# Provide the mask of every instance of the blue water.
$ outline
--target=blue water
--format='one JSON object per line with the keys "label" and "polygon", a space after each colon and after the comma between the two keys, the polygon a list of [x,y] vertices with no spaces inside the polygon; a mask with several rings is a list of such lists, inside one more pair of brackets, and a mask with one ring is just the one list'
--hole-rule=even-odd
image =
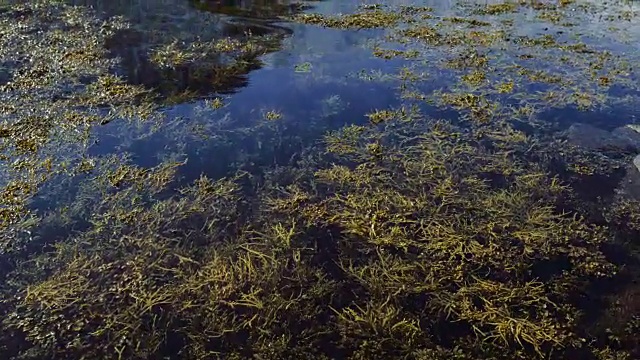
{"label": "blue water", "polygon": [[[283,36],[280,50],[261,56],[261,67],[246,74],[247,83],[231,92],[219,95],[214,88],[210,94],[184,103],[165,107],[161,112],[163,119],[146,123],[121,119],[93,129],[94,144],[87,149],[86,156],[129,155],[135,165],[152,168],[167,158],[177,158],[187,163],[180,168],[180,178],[186,183],[204,174],[216,178],[232,174],[240,164],[253,164],[252,171],[264,167],[287,164],[302,148],[318,142],[326,132],[350,124],[367,123],[366,114],[378,110],[417,103],[425,115],[456,118],[456,113],[430,106],[426,103],[399,99],[400,80],[394,77],[402,67],[410,67],[426,73],[426,78],[411,84],[411,88],[426,94],[438,89],[449,90],[456,75],[455,71],[438,70],[437,62],[452,54],[421,45],[398,46],[383,39],[390,33],[388,29],[358,30],[341,30],[281,21],[270,24],[290,29],[290,35]],[[107,2],[91,0],[75,0],[76,4],[89,5],[109,15],[123,15],[137,26],[149,26],[145,21],[180,4],[172,13],[175,28],[190,30],[189,19],[203,14],[186,2],[163,0]],[[583,113],[572,107],[551,109],[540,114],[560,130],[575,122],[584,122],[610,129],[623,124],[635,122],[639,107],[631,105],[622,106]],[[621,24],[595,21],[582,25],[594,46],[632,55],[638,46],[632,41],[613,43],[594,40]],[[328,0],[308,2],[312,8],[306,11],[330,15],[354,12],[362,2],[356,1]],[[552,25],[532,22],[533,13],[525,11],[513,16],[531,26],[517,26],[515,36],[541,36],[558,30]],[[383,59],[373,56],[371,46],[374,42],[385,48],[411,48],[420,50],[420,60]],[[442,16],[458,15],[460,11],[455,2],[421,1],[418,5],[434,7]],[[206,101],[220,96],[226,106],[216,110],[207,107]],[[633,32],[639,27],[636,21],[627,25],[627,31],[619,30],[633,40],[640,32]],[[499,48],[488,48],[489,53],[500,54],[508,64],[513,56]],[[612,90],[616,96],[631,95],[638,92],[625,87]],[[283,118],[274,121],[264,120],[267,111],[279,112]],[[392,0],[384,3],[392,5],[413,5],[415,1]],[[223,22],[234,18],[223,14],[205,14]],[[545,91],[551,87],[534,84],[527,91]],[[362,74],[387,74],[384,79],[368,79]],[[240,8],[251,9],[253,2],[234,2]],[[54,203],[47,201],[45,208],[55,208]],[[505,100],[504,104],[516,104],[517,100]]]}
{"label": "blue water", "polygon": [[[166,119],[152,135],[137,139],[135,134],[149,131],[149,127],[124,120],[117,120],[95,130],[97,142],[88,152],[92,156],[126,152],[131,154],[135,163],[142,166],[155,166],[161,161],[161,153],[184,152],[183,156],[188,159],[190,178],[201,171],[208,174],[207,158],[213,162],[219,161],[220,145],[214,141],[202,142],[188,136],[177,142],[175,119],[180,118],[182,130],[197,124],[214,129],[208,134],[215,138],[217,132],[242,141],[225,147],[225,151],[236,152],[261,146],[257,135],[245,136],[240,135],[256,126],[265,125],[264,112],[277,111],[283,115],[276,125],[282,129],[287,127],[289,135],[293,131],[307,143],[317,140],[327,130],[334,129],[349,123],[362,123],[367,121],[365,114],[374,110],[397,105],[397,81],[392,80],[383,82],[359,79],[358,74],[365,70],[374,70],[384,73],[393,73],[407,62],[399,60],[384,60],[373,56],[365,46],[366,42],[378,35],[381,31],[374,30],[355,32],[289,23],[277,23],[291,29],[294,35],[283,40],[282,50],[263,56],[261,68],[251,72],[246,86],[239,88],[231,95],[222,95],[212,92],[210,98],[221,97],[225,104],[224,108],[204,113],[198,110],[205,106],[205,100],[197,100],[164,108],[162,112]],[[337,102],[336,109],[326,110],[328,101],[332,98]],[[302,65],[308,66],[308,71],[296,71],[296,67]],[[231,170],[230,166],[219,165],[215,168]],[[193,168],[197,163],[202,169]],[[224,175],[225,171],[214,175]]]}

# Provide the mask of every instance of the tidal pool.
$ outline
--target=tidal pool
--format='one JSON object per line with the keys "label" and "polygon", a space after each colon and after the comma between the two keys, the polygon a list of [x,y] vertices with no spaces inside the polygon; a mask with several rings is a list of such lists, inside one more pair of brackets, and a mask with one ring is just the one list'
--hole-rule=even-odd
{"label": "tidal pool", "polygon": [[640,186],[638,114],[639,5],[632,1],[321,1],[135,0],[0,1],[0,346],[6,359],[479,359],[634,359],[640,357],[640,246]]}

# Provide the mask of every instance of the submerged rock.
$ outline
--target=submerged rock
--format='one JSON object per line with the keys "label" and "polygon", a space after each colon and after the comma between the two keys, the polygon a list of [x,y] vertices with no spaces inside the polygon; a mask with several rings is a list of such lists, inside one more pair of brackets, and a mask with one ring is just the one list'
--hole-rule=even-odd
{"label": "submerged rock", "polygon": [[7,84],[11,76],[10,71],[7,69],[3,67],[0,67],[0,86]]}
{"label": "submerged rock", "polygon": [[640,170],[640,155],[638,155],[634,158],[633,163],[634,165],[639,172]]}
{"label": "submerged rock", "polygon": [[633,124],[626,125],[615,129],[610,132],[591,125],[580,123],[572,125],[567,131],[567,138],[571,144],[592,150],[607,148],[614,148],[640,150],[640,126]]}
{"label": "submerged rock", "polygon": [[625,176],[620,183],[616,191],[619,196],[625,199],[640,200],[640,154],[633,159],[633,164],[630,164],[628,168]]}
{"label": "submerged rock", "polygon": [[617,128],[611,132],[612,135],[617,142],[628,145],[627,147],[631,146],[633,147],[640,148],[640,126],[633,124],[630,124]]}
{"label": "submerged rock", "polygon": [[602,129],[600,129],[588,124],[577,123],[572,125],[567,131],[567,136],[568,140],[571,144],[589,149],[596,149],[610,146],[613,142],[613,138],[612,134]]}
{"label": "submerged rock", "polygon": [[597,151],[614,151],[618,150],[623,153],[630,155],[636,154],[632,161],[628,162],[626,168],[626,174],[616,189],[616,193],[620,196],[627,199],[640,200],[640,125],[630,124],[619,127],[610,132],[591,125],[580,123],[572,125],[566,132],[566,137],[570,144],[580,147],[586,150]]}

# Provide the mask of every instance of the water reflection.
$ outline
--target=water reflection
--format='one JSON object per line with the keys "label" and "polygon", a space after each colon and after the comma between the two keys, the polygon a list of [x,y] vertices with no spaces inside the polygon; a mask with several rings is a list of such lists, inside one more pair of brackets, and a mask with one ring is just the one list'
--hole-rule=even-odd
{"label": "water reflection", "polygon": [[[380,45],[389,46],[380,35],[389,29],[376,30],[346,31],[299,24],[278,24],[266,10],[257,15],[250,15],[252,11],[265,7],[266,2],[208,2],[188,3],[147,1],[134,3],[112,2],[92,2],[107,13],[125,15],[134,21],[133,28],[121,31],[105,43],[113,55],[123,58],[123,72],[131,81],[159,89],[166,98],[174,96],[173,103],[162,108],[153,121],[141,122],[119,119],[104,126],[94,127],[92,135],[98,141],[84,154],[88,159],[83,165],[101,162],[112,154],[114,160],[106,165],[116,167],[122,164],[134,164],[147,168],[169,161],[186,162],[180,169],[180,181],[190,182],[204,174],[216,179],[244,169],[257,179],[281,167],[298,167],[306,172],[317,170],[317,165],[334,160],[324,156],[314,145],[326,132],[351,124],[362,124],[370,120],[366,115],[378,110],[403,113],[401,126],[416,124],[411,117],[414,111],[422,111],[422,115],[443,118],[418,95],[434,93],[443,87],[452,100],[462,99],[475,106],[480,98],[461,82],[463,69],[441,69],[444,62],[468,53],[458,53],[448,48],[444,50],[420,42],[416,47],[422,49],[416,60],[374,55],[372,49]],[[87,165],[89,175],[73,179],[81,182],[60,186],[56,178],[40,190],[35,206],[49,206],[55,213],[65,201],[82,221],[68,220],[66,209],[60,216],[66,218],[59,222],[71,228],[92,231],[72,239],[80,246],[96,246],[86,252],[99,255],[86,261],[87,269],[93,268],[93,263],[116,264],[110,267],[100,266],[100,275],[126,273],[128,265],[140,260],[137,266],[152,275],[157,263],[148,254],[155,254],[158,248],[164,254],[176,251],[173,245],[162,248],[157,246],[167,239],[181,239],[183,228],[197,224],[193,228],[200,228],[200,219],[184,215],[184,220],[172,222],[171,208],[161,208],[157,196],[133,189],[128,193],[121,186],[132,173],[145,175],[145,170],[131,169],[109,172],[104,187],[91,187],[92,177],[101,170],[106,173],[105,166],[94,171]],[[471,160],[470,149],[459,152],[440,149],[438,144],[456,144],[443,139],[447,137],[456,138],[459,134],[447,134],[434,127],[435,137],[429,137],[435,146],[425,143],[426,152],[419,153],[426,159],[436,153],[434,164],[413,162],[412,168],[421,173],[442,172],[442,176],[431,178],[427,181],[411,183],[413,189],[434,188],[451,180],[449,169],[454,173],[463,167],[439,168],[448,161],[455,162],[459,158],[466,158],[465,167],[484,166],[484,162]],[[22,330],[33,328],[37,335],[49,333],[45,326],[40,326],[40,314],[53,323],[71,324],[69,319],[84,318],[84,310],[54,318],[51,311],[27,304],[18,309],[10,325]],[[131,250],[126,247],[150,218],[134,217],[144,213],[148,201],[154,201],[153,208],[158,211],[158,218],[151,221],[158,226],[160,236],[143,234],[135,245],[144,250]],[[476,123],[469,126],[488,131],[469,143],[492,138],[496,148],[487,152],[498,151],[499,146],[512,142],[521,142],[506,128],[494,134],[491,127]],[[319,4],[319,11],[353,10],[355,2],[335,1]],[[531,182],[510,202],[514,208],[528,207],[518,200],[528,198],[538,184]],[[116,314],[120,314],[121,300],[105,301],[98,296],[90,305],[101,310],[105,303]],[[503,204],[505,198],[496,196],[496,201],[478,197],[479,203],[461,203],[452,209],[473,209],[479,204]],[[213,232],[195,236],[191,248],[201,249],[204,242],[219,236]],[[386,144],[372,137],[367,149],[375,158]],[[217,194],[201,202],[213,209],[227,210],[227,203],[216,203]],[[69,293],[80,299],[88,299],[99,291],[70,289]],[[47,241],[57,241],[45,222],[37,234]],[[469,184],[480,183],[476,174],[462,172]],[[78,272],[72,267],[55,263],[52,267],[61,268],[72,275]],[[130,339],[136,341],[141,327],[131,326]],[[65,283],[48,282],[53,290],[68,289]],[[380,121],[371,125],[391,128],[399,125],[391,121],[385,124]],[[576,111],[572,111],[559,116],[576,121]],[[503,229],[510,228],[512,222],[519,217],[509,215],[510,219],[504,223]],[[110,339],[96,339],[107,343],[116,332],[108,328],[105,332]],[[482,214],[478,221],[493,220],[495,214]],[[19,253],[27,258],[41,249],[23,251]],[[412,197],[402,195],[403,202],[414,207]],[[531,88],[518,89],[523,97],[530,96]],[[399,168],[390,166],[379,171],[383,175]],[[510,49],[487,47],[486,51],[505,52]],[[477,171],[481,175],[494,171],[490,166]],[[73,326],[67,326],[67,337],[75,336]],[[47,350],[44,336],[39,338],[43,352]],[[524,30],[538,32],[541,28],[538,24]],[[541,147],[534,143],[526,152],[534,152]],[[70,309],[77,302],[69,296],[67,305]],[[164,308],[154,309],[149,307],[148,311],[164,314]],[[235,221],[237,214],[230,212],[225,218]],[[113,315],[106,311],[91,311],[91,314],[101,314]],[[217,93],[203,100],[198,98],[211,92]],[[117,277],[109,275],[104,277],[104,282],[110,281]],[[389,196],[374,203],[391,202]],[[123,276],[123,284],[136,283]],[[231,96],[225,95],[230,89],[239,90]],[[55,339],[60,345],[66,342],[65,337]],[[28,236],[31,243],[31,232],[21,232],[21,236]],[[506,241],[505,249],[513,247],[512,242]],[[403,155],[399,153],[388,159],[399,159]],[[480,84],[491,84],[482,76]],[[491,223],[487,235],[494,236]],[[110,209],[113,203],[117,205],[117,212]],[[450,117],[458,119],[459,113],[452,113]],[[194,327],[191,333],[198,333],[201,329]],[[140,188],[147,186],[142,177]],[[488,190],[478,185],[478,192]],[[540,178],[535,174],[524,179]],[[144,275],[145,279],[162,278]],[[126,317],[135,312],[124,311]],[[25,283],[38,282],[29,278]],[[118,224],[114,232],[111,223]],[[183,344],[178,341],[177,352]],[[511,136],[516,140],[502,140]],[[74,194],[73,187],[81,187]],[[465,91],[465,96],[454,97]],[[248,194],[248,203],[254,201]],[[408,216],[406,223],[414,221]],[[599,113],[589,112],[589,117]],[[24,323],[19,316],[29,320]],[[440,158],[440,152],[448,155]],[[59,219],[51,219],[55,225]],[[194,283],[202,283],[197,277]]]}
{"label": "water reflection", "polygon": [[141,84],[159,91],[163,98],[179,102],[216,92],[229,93],[247,84],[246,74],[260,67],[259,57],[280,48],[282,40],[293,33],[288,27],[275,25],[271,19],[278,15],[286,15],[300,10],[299,6],[273,1],[249,2],[220,2],[161,0],[110,1],[94,0],[70,0],[73,5],[88,6],[107,16],[123,16],[132,24],[132,28],[121,31],[106,44],[112,55],[121,58],[122,67],[118,72],[134,84]]}
{"label": "water reflection", "polygon": [[[181,169],[184,180],[188,182],[204,173],[216,179],[249,164],[254,174],[260,167],[284,165],[300,157],[300,149],[315,141],[328,131],[352,123],[364,123],[368,112],[412,103],[397,97],[402,82],[399,75],[407,65],[414,72],[428,72],[429,80],[414,81],[412,88],[427,95],[437,89],[454,87],[458,79],[455,72],[432,71],[453,54],[422,46],[421,62],[396,58],[385,60],[372,55],[371,47],[378,43],[387,46],[380,35],[389,29],[356,31],[331,29],[294,23],[277,22],[273,17],[296,11],[296,7],[281,2],[192,2],[153,0],[121,1],[73,0],[75,5],[89,5],[108,15],[123,15],[133,23],[132,28],[122,31],[107,41],[107,47],[122,60],[122,72],[132,82],[158,89],[166,97],[175,97],[174,104],[163,109],[163,119],[151,125],[116,121],[92,131],[98,142],[83,155],[100,157],[111,154],[130,154],[133,162],[144,167],[151,167],[176,155],[189,161]],[[541,118],[560,123],[566,127],[577,120],[613,128],[627,122],[635,112],[619,106],[615,113],[606,111],[583,113],[568,108],[540,114]],[[314,12],[332,13],[353,11],[359,4],[354,1],[326,1],[314,3]],[[187,61],[167,61],[176,55],[192,56],[207,48],[207,44],[230,45],[232,52],[214,51]],[[533,22],[526,26],[511,26],[521,35],[537,35],[551,32],[544,23]],[[431,1],[421,3],[437,8],[439,16],[452,16],[459,10],[450,3]],[[224,106],[213,110],[203,99],[215,92],[217,96],[239,90],[232,96],[221,96]],[[45,199],[36,206],[56,206],[54,194],[60,193],[59,186],[40,192]],[[268,122],[264,115],[272,110],[283,115],[279,121]],[[420,109],[427,115],[438,115],[433,108],[420,101]],[[530,14],[526,9],[513,17],[525,22]],[[582,28],[604,29],[604,21],[598,25],[583,23]],[[411,5],[415,1],[389,1],[390,4]],[[508,52],[495,48],[490,50],[502,56]],[[206,44],[202,47],[188,47],[194,43]],[[604,47],[614,43],[600,43]]]}
{"label": "water reflection", "polygon": [[[397,79],[390,78],[385,81],[366,79],[360,75],[363,69],[377,70],[382,73],[394,73],[407,62],[400,60],[385,60],[373,57],[366,45],[371,32],[357,33],[288,23],[295,35],[283,41],[281,50],[262,56],[263,68],[253,71],[246,87],[229,97],[223,96],[224,107],[213,110],[204,99],[164,108],[165,123],[158,131],[150,132],[148,128],[128,125],[124,122],[114,122],[97,130],[100,143],[91,149],[91,155],[126,152],[132,153],[136,163],[146,167],[153,166],[173,153],[179,153],[190,160],[180,169],[186,182],[205,174],[216,179],[235,171],[237,164],[251,164],[254,173],[264,166],[283,165],[295,158],[301,149],[316,140],[327,130],[339,128],[346,123],[363,123],[367,121],[365,114],[373,109],[397,105],[396,93]],[[269,111],[276,111],[282,114],[282,119],[272,122],[265,120],[264,114]]]}
{"label": "water reflection", "polygon": [[[114,140],[123,138],[119,132],[136,133],[120,124],[113,124],[107,129],[100,129],[102,137],[112,139],[93,149],[95,154],[114,152],[117,146],[120,151],[130,151],[136,154],[135,158],[147,167],[158,162],[144,149],[153,148],[165,153],[179,152],[192,160],[185,168],[191,177],[203,172],[215,177],[233,168],[233,164],[247,162],[240,159],[247,153],[257,154],[261,162],[288,159],[297,151],[291,147],[280,157],[262,157],[266,152],[267,144],[277,144],[283,141],[264,137],[288,135],[291,143],[309,143],[328,130],[349,123],[361,123],[367,121],[365,114],[374,110],[398,106],[397,94],[402,82],[398,75],[405,66],[417,73],[422,73],[427,81],[413,81],[409,89],[421,94],[430,94],[438,90],[451,90],[457,86],[461,72],[443,68],[443,63],[458,55],[458,49],[436,49],[418,44],[421,62],[397,58],[386,60],[372,56],[371,47],[378,45],[390,47],[381,34],[391,32],[387,29],[354,31],[331,29],[292,23],[277,23],[269,17],[278,9],[284,9],[279,14],[285,14],[292,9],[288,2],[199,1],[192,2],[193,6],[215,13],[229,13],[256,16],[251,22],[287,28],[293,34],[279,42],[280,50],[261,56],[262,69],[252,73],[244,89],[229,99],[222,110],[198,112],[199,108],[206,107],[204,101],[181,104],[168,108],[165,114],[170,118],[180,118],[180,124],[190,124],[189,129],[181,127],[181,141],[167,141],[171,136],[160,133],[131,140],[130,145],[115,145]],[[516,23],[508,29],[514,30],[514,36],[543,36],[555,31],[549,23],[531,19],[534,10],[524,8],[520,13],[508,15]],[[475,2],[406,1],[399,0],[384,2],[392,6],[420,4],[433,7],[438,18],[457,15],[469,11],[468,6]],[[313,12],[329,14],[354,12],[361,4],[354,1],[324,1],[314,3]],[[538,64],[522,60],[516,48],[503,48],[499,46],[480,49],[495,54],[498,64],[519,63],[535,68]],[[569,125],[556,119],[586,119],[585,114],[571,107],[538,114],[543,121],[557,123],[561,128]],[[627,107],[617,107],[615,113],[605,109],[598,111],[600,121],[607,122],[609,127],[615,127],[629,121],[631,110]],[[283,120],[278,124],[264,125],[263,113],[272,110],[283,113]],[[215,141],[205,142],[193,140],[192,128],[207,129]],[[438,112],[422,101],[417,101],[419,108],[429,115],[453,114],[447,111]],[[336,112],[329,114],[325,110],[327,101],[335,101],[343,106]],[[528,89],[530,94],[554,88],[546,85],[534,84]],[[504,105],[518,107],[520,99],[506,99]],[[602,30],[609,23],[603,22],[599,25],[580,24],[586,28],[599,26]],[[234,140],[218,141],[222,133]],[[167,127],[174,137],[177,133],[175,127]],[[604,43],[599,46],[614,46],[614,43]],[[271,135],[257,135],[261,130]],[[484,1],[480,3],[499,3],[499,1]],[[176,144],[191,144],[182,148]],[[225,153],[224,160],[217,154]],[[219,169],[209,173],[210,168]],[[272,148],[271,153],[280,151]]]}
{"label": "water reflection", "polygon": [[274,19],[284,15],[291,15],[312,7],[308,2],[304,2],[285,0],[194,0],[189,0],[191,4],[195,7],[202,10],[211,12],[237,16],[245,16],[256,19]]}

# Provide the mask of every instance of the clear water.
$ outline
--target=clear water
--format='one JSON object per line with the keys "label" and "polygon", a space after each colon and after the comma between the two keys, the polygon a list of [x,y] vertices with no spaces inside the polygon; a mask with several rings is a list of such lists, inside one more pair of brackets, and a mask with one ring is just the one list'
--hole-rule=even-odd
{"label": "clear water", "polygon": [[[459,48],[429,46],[419,42],[401,44],[387,37],[397,33],[392,29],[343,30],[285,21],[283,17],[294,13],[289,3],[272,1],[245,1],[121,0],[117,1],[73,0],[73,4],[92,7],[105,16],[122,16],[141,31],[149,31],[158,40],[174,37],[184,41],[242,35],[245,30],[276,38],[279,46],[260,57],[260,64],[229,87],[207,89],[184,101],[166,103],[150,121],[120,119],[92,128],[88,144],[60,148],[66,159],[95,158],[113,156],[130,158],[133,164],[150,168],[168,159],[186,162],[179,170],[180,183],[188,183],[204,174],[217,179],[245,169],[258,176],[264,171],[300,160],[302,150],[319,142],[327,132],[351,124],[369,123],[367,115],[377,110],[415,106],[425,116],[458,120],[460,113],[449,107],[414,99],[402,99],[400,95],[413,92],[427,95],[459,91],[461,71],[443,68],[442,63],[462,55]],[[500,70],[517,64],[534,71],[551,71],[564,77],[560,84],[524,83],[512,94],[491,95],[505,107],[522,105],[520,94],[542,110],[529,118],[516,119],[522,128],[533,133],[546,132],[544,136],[556,136],[575,123],[585,123],[609,130],[627,124],[638,123],[640,84],[634,72],[640,56],[640,20],[635,16],[622,22],[606,19],[607,7],[576,19],[566,18],[576,23],[570,28],[537,20],[534,11],[524,10],[519,13],[486,17],[514,21],[509,28],[511,37],[527,36],[534,39],[551,34],[566,42],[580,41],[598,50],[606,50],[630,63],[629,73],[619,77],[626,82],[606,90],[607,100],[586,112],[573,105],[554,106],[552,96],[547,103],[529,95],[561,89],[563,81],[573,81],[577,92],[593,94],[596,85],[579,77],[590,60],[588,53],[573,53],[566,63],[557,61],[557,50],[549,49],[533,62],[522,57],[531,50],[511,45],[489,45],[478,50],[492,55],[491,66],[496,70],[488,75],[492,80],[509,81],[514,74]],[[41,214],[78,202],[77,190],[92,174],[66,179],[63,174],[39,190],[30,206]],[[147,44],[133,41],[117,43],[118,54],[127,60],[118,71],[134,83],[148,83],[148,75],[139,75],[144,59],[139,57]],[[415,1],[387,0],[383,3],[391,7],[415,5],[432,7],[439,18],[466,14],[465,7],[491,1]],[[355,12],[364,4],[373,4],[381,1],[326,0],[304,2],[306,11],[330,16]],[[384,59],[373,55],[376,46],[386,49],[415,50],[418,57]],[[633,13],[640,10],[638,3],[619,2],[608,6]],[[40,235],[45,239],[65,237],[69,234],[46,228],[46,222]],[[418,79],[409,81],[401,79],[409,70]],[[269,114],[278,114],[279,119],[269,120]],[[212,107],[213,101],[220,101],[221,106]],[[463,87],[462,92],[476,91]],[[496,30],[481,28],[485,32]]]}
{"label": "clear water", "polygon": [[[433,65],[453,54],[453,49],[439,49],[417,45],[399,45],[384,38],[393,32],[387,29],[341,30],[278,20],[278,16],[290,15],[293,11],[288,2],[270,1],[203,1],[153,0],[119,1],[73,0],[73,4],[92,7],[99,13],[108,16],[122,16],[142,30],[160,29],[159,36],[175,32],[186,41],[197,38],[218,38],[228,36],[228,25],[250,28],[256,24],[268,34],[271,28],[281,47],[262,56],[260,67],[248,73],[242,83],[221,93],[216,88],[184,103],[166,106],[161,112],[163,119],[150,124],[119,120],[93,129],[94,144],[86,149],[86,157],[128,153],[135,164],[151,168],[170,156],[188,161],[180,170],[183,180],[188,182],[204,174],[217,178],[230,174],[250,156],[255,167],[285,165],[304,147],[317,141],[329,130],[353,123],[367,123],[367,114],[380,109],[415,104],[428,116],[456,118],[458,113],[417,101],[401,101],[398,96],[401,83],[397,75],[404,66],[425,75],[424,79],[412,82],[409,87],[425,94],[438,90],[451,90],[458,74]],[[638,58],[640,39],[640,23],[637,18],[623,23],[604,20],[605,10],[584,21],[584,15],[570,30],[574,39],[625,56],[631,61]],[[557,132],[576,122],[584,122],[608,129],[635,122],[640,108],[628,102],[586,112],[570,107],[550,108],[539,114],[537,121],[550,123]],[[535,19],[533,10],[500,16],[514,20],[513,35],[535,37],[553,33],[562,40],[568,29]],[[390,6],[430,6],[441,17],[462,15],[468,5],[491,2],[389,0],[383,3]],[[304,2],[306,12],[334,15],[352,13],[364,5],[380,2],[325,0]],[[372,55],[372,47],[377,44],[386,49],[417,49],[420,54],[417,60],[396,58],[386,60]],[[519,49],[488,48],[502,65],[518,62]],[[608,90],[612,98],[635,97],[639,92],[630,85]],[[34,200],[34,208],[56,208],[49,191],[46,202]],[[216,98],[223,99],[224,107],[213,111],[206,102]],[[274,122],[265,121],[265,113],[276,110],[283,118]],[[548,85],[530,84],[529,92],[550,90]],[[543,63],[521,62],[527,67],[544,69],[551,65]],[[638,12],[638,4],[622,3],[616,6]],[[505,99],[503,104],[517,104],[519,100]],[[565,72],[559,67],[557,73]]]}

